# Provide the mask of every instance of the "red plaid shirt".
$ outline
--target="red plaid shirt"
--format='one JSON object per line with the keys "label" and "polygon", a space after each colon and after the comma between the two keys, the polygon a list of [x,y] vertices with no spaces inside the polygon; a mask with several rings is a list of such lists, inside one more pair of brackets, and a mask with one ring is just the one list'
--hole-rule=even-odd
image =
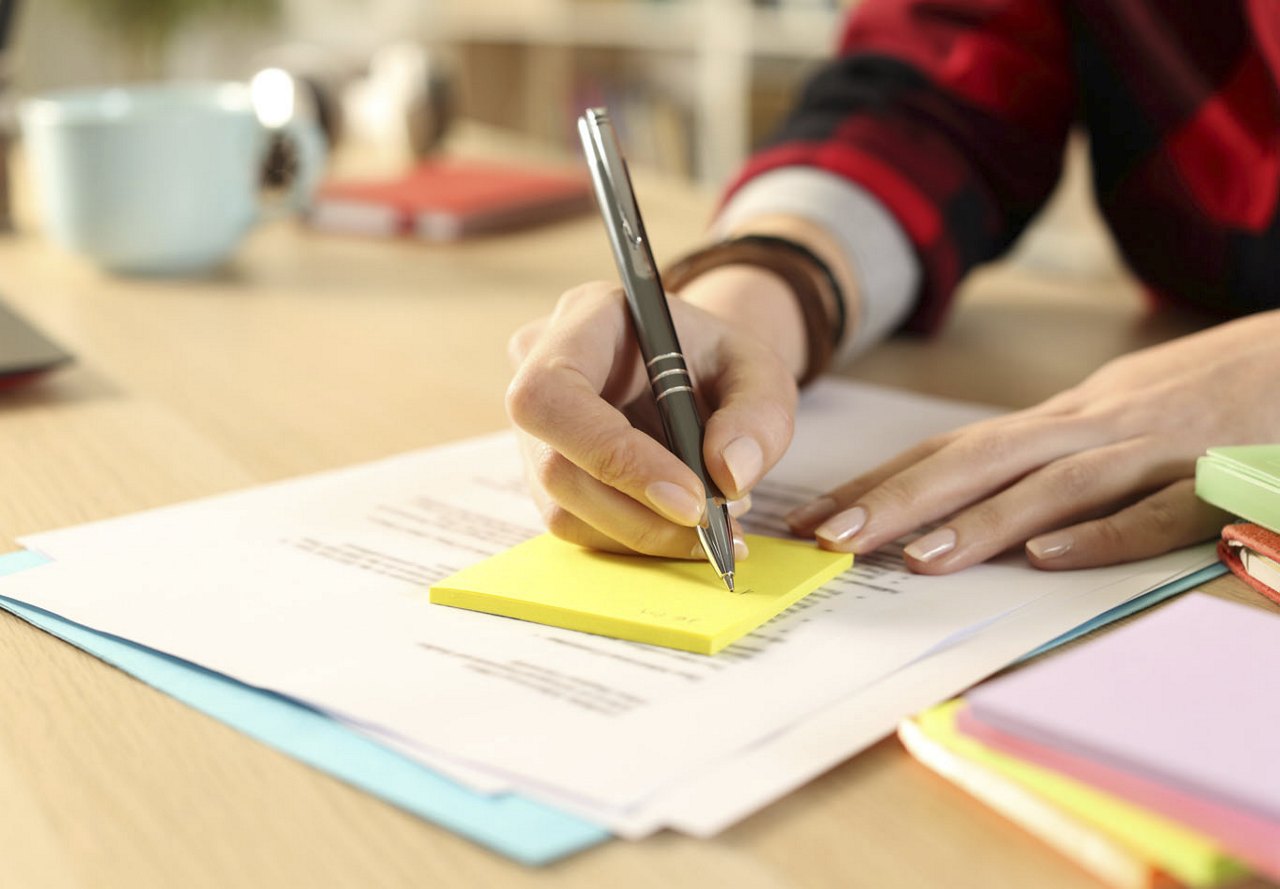
{"label": "red plaid shirt", "polygon": [[837,58],[816,76],[774,140],[753,157],[737,184],[773,168],[802,165],[841,174],[876,196],[900,222],[923,264],[924,283],[908,328],[928,331],[940,324],[957,284],[969,268],[1007,249],[1048,196],[1059,177],[1066,135],[1076,122],[1089,129],[1097,200],[1131,269],[1160,297],[1226,315],[1240,315],[1280,305],[1280,0],[864,0],[848,20]]}

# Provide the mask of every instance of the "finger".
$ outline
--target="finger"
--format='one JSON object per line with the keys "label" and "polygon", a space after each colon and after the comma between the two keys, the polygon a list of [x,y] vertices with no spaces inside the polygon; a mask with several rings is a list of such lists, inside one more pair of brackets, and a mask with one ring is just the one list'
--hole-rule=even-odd
{"label": "finger", "polygon": [[1037,569],[1056,570],[1097,567],[1156,556],[1175,549],[1214,538],[1231,519],[1229,514],[1198,499],[1194,492],[1194,478],[1183,478],[1113,515],[1054,531],[1028,541],[1026,547],[1028,559]]}
{"label": "finger", "polygon": [[945,525],[929,532],[904,547],[904,558],[909,568],[917,573],[946,574],[976,564],[1025,542],[1029,537],[1091,517],[1113,512],[1117,508],[1185,476],[1189,466],[1161,458],[1159,444],[1143,437],[1070,455],[1032,472],[1008,488],[947,519]]}
{"label": "finger", "polygon": [[[597,480],[650,507],[668,519],[684,526],[697,525],[705,508],[705,493],[696,475],[658,441],[633,427],[624,414],[602,397],[602,392],[623,377],[638,377],[639,369],[627,330],[620,295],[599,285],[565,296],[547,328],[517,372],[507,394],[507,410],[516,427],[546,443]],[[620,388],[635,388],[630,382]]]}
{"label": "finger", "polygon": [[[885,481],[930,456],[963,435],[983,435],[1002,426],[1030,418],[1052,414],[1050,401],[1038,406],[976,422],[959,429],[931,437],[922,441],[869,471],[791,511],[784,517],[793,533],[799,536],[812,536],[818,526],[836,513],[853,507],[862,496]],[[859,513],[844,522],[845,528],[860,527],[857,517],[865,514]]]}
{"label": "finger", "polygon": [[729,498],[743,497],[783,455],[792,438],[797,396],[795,383],[785,366],[772,350],[751,340],[725,337],[714,350],[714,364],[699,376],[716,404],[708,420],[704,440],[704,454],[711,477]]}
{"label": "finger", "polygon": [[[549,531],[562,540],[592,549],[624,555],[642,555],[604,534],[598,529],[561,508],[545,516]],[[733,525],[733,542],[736,560],[746,560],[749,556],[749,549],[740,527]],[[699,561],[707,559],[705,551],[699,542],[688,554],[678,555],[668,557]]]}
{"label": "finger", "polygon": [[[603,485],[542,442],[522,434],[520,438],[531,492],[550,531],[573,542],[614,552],[627,552],[671,558],[703,558],[704,554],[695,530],[666,521],[625,495]],[[745,541],[736,517],[750,509],[750,498],[730,502],[731,525],[736,543],[741,545],[741,557],[745,557]]]}
{"label": "finger", "polygon": [[[647,555],[684,559],[702,557],[702,552],[695,530],[668,521],[628,496],[603,484],[542,441],[531,441],[526,448],[526,459],[535,497],[550,531],[563,539],[616,552],[632,552]],[[594,530],[591,534],[579,527],[582,523]]]}
{"label": "finger", "polygon": [[1062,457],[1106,444],[1107,430],[1097,420],[1087,417],[1038,417],[1017,420],[961,434],[930,455],[885,480],[859,497],[855,506],[831,517],[814,531],[823,548],[863,554],[992,495],[1036,469]]}
{"label": "finger", "polygon": [[[799,536],[812,536],[817,527],[835,514],[852,506],[861,497],[884,481],[934,453],[952,439],[952,434],[929,439],[916,445],[876,468],[789,512],[784,518],[793,533]],[[850,528],[849,534],[856,533],[866,515],[865,511],[846,517],[845,525]]]}

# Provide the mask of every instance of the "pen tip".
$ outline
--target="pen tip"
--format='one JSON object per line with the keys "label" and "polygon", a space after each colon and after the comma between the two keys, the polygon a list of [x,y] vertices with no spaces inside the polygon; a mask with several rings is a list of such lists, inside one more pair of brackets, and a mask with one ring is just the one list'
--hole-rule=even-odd
{"label": "pen tip", "polygon": [[729,592],[735,592],[734,576],[734,572],[730,571],[725,574],[723,578]]}

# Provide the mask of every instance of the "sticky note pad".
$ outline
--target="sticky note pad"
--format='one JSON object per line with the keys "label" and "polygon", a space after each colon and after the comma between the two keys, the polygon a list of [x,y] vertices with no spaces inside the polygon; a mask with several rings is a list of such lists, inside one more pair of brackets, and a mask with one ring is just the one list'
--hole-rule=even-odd
{"label": "sticky note pad", "polygon": [[823,551],[808,543],[748,535],[749,558],[738,563],[735,577],[737,592],[730,593],[705,561],[660,559],[603,553],[579,547],[544,534],[433,584],[430,593],[431,602],[576,630],[712,655],[773,617],[852,565],[852,555]]}

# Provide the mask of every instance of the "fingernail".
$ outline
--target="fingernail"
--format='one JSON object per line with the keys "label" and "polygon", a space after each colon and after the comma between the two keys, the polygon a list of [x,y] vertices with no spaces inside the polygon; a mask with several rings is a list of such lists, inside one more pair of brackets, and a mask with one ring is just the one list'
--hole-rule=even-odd
{"label": "fingernail", "polygon": [[789,512],[785,517],[785,522],[794,527],[803,527],[827,518],[837,509],[837,503],[831,497],[820,497],[808,503]]}
{"label": "fingernail", "polygon": [[815,536],[833,545],[847,544],[863,527],[867,518],[866,510],[858,505],[848,510],[843,511],[828,519],[816,529]]}
{"label": "fingernail", "polygon": [[677,523],[688,526],[696,525],[700,521],[705,505],[705,500],[677,484],[665,481],[658,481],[646,486],[645,495],[652,505],[669,518]]}
{"label": "fingernail", "polygon": [[729,443],[721,452],[729,473],[734,483],[736,492],[743,492],[749,489],[758,479],[763,467],[763,453],[758,441],[748,436],[742,436]]}
{"label": "fingernail", "polygon": [[735,518],[739,517],[747,513],[751,509],[752,503],[751,496],[748,494],[736,500],[729,501],[728,508],[730,515]]}
{"label": "fingernail", "polygon": [[955,531],[950,528],[942,528],[931,532],[919,538],[904,548],[904,553],[911,558],[919,562],[928,562],[954,549],[957,539]]}
{"label": "fingernail", "polygon": [[1058,531],[1029,540],[1026,545],[1027,550],[1037,559],[1046,560],[1060,556],[1071,550],[1074,544],[1074,536],[1068,531]]}

